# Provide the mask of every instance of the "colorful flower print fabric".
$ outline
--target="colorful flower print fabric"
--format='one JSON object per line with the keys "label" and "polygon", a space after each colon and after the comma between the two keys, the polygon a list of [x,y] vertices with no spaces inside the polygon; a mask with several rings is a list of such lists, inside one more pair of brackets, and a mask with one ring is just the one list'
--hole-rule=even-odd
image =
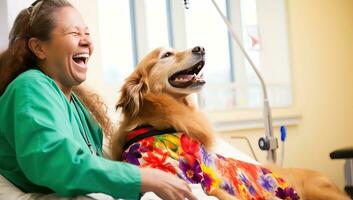
{"label": "colorful flower print fabric", "polygon": [[[132,144],[123,152],[122,159],[127,162],[142,167],[149,167],[162,170],[178,176],[189,183],[201,185],[205,192],[209,192],[216,188],[220,188],[239,199],[248,200],[264,200],[276,198],[287,200],[296,200],[300,199],[296,192],[283,179],[273,172],[263,167],[230,158],[226,158],[220,155],[211,153],[206,150],[202,144],[183,133],[168,134],[156,135],[147,137]],[[134,136],[143,134],[147,131],[152,131],[148,128],[134,130],[130,135]]]}

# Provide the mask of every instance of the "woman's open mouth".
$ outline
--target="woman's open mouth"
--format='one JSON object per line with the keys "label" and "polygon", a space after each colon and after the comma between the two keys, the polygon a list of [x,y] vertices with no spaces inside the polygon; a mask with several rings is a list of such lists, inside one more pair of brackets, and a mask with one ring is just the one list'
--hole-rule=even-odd
{"label": "woman's open mouth", "polygon": [[72,58],[75,64],[76,64],[80,67],[83,68],[87,68],[88,58],[89,60],[89,54],[85,53],[81,53],[74,55]]}
{"label": "woman's open mouth", "polygon": [[201,86],[205,84],[206,83],[204,79],[203,78],[203,74],[202,70],[204,66],[205,62],[203,58],[202,60],[196,63],[196,64],[189,68],[185,70],[180,71],[172,75],[168,80],[170,84],[174,87],[179,88],[183,88],[192,87],[192,88]]}

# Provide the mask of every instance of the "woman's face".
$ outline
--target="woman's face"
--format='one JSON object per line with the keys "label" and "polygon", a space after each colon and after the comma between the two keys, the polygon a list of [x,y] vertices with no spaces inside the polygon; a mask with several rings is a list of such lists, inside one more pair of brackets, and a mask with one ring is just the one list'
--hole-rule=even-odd
{"label": "woman's face", "polygon": [[82,17],[78,11],[71,7],[65,7],[58,10],[54,15],[55,28],[51,31],[51,39],[44,44],[44,47],[46,56],[42,65],[43,70],[57,82],[63,86],[70,88],[83,82],[86,78],[86,74],[88,67],[88,61],[93,51],[93,45],[90,38],[88,29]]}

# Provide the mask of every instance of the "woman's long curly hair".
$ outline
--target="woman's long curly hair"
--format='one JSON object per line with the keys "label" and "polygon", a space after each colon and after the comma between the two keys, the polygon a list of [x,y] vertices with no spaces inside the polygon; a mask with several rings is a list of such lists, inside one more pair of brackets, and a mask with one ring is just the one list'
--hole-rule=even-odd
{"label": "woman's long curly hair", "polygon": [[[4,93],[8,85],[19,75],[31,67],[38,66],[38,60],[34,53],[28,48],[28,40],[31,38],[36,38],[43,41],[46,41],[50,39],[50,34],[55,26],[55,21],[53,13],[57,10],[66,7],[73,7],[67,0],[37,0],[28,8],[21,11],[16,18],[9,35],[9,44],[7,49],[0,54],[0,96]],[[106,139],[110,140],[110,135],[113,130],[112,124],[107,115],[107,108],[103,102],[99,97],[88,90],[86,90],[81,87],[75,87],[74,91],[90,112],[102,128]]]}

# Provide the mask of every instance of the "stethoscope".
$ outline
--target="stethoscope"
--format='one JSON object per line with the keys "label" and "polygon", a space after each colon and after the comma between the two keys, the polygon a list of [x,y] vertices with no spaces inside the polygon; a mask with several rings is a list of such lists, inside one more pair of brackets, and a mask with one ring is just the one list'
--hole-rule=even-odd
{"label": "stethoscope", "polygon": [[[95,147],[97,149],[94,149],[92,144],[89,139],[87,132],[86,134],[86,129],[84,128],[83,121],[80,115],[78,107],[76,103],[76,101],[74,95],[71,95],[71,101],[72,101],[78,115],[80,123],[81,123],[81,128],[82,126],[83,131],[79,128],[81,136],[82,136],[90,151],[92,155],[94,155],[99,156],[97,148]],[[39,70],[44,74],[47,74],[39,67],[35,67]]]}
{"label": "stethoscope", "polygon": [[85,128],[84,127],[83,121],[79,112],[78,107],[76,103],[75,97],[72,94],[71,96],[71,101],[72,101],[78,115],[80,123],[81,123],[81,128],[82,126],[83,132],[79,127],[80,132],[91,153],[93,155],[99,156],[98,151],[97,149],[94,149],[92,144],[89,139],[88,135]]}

